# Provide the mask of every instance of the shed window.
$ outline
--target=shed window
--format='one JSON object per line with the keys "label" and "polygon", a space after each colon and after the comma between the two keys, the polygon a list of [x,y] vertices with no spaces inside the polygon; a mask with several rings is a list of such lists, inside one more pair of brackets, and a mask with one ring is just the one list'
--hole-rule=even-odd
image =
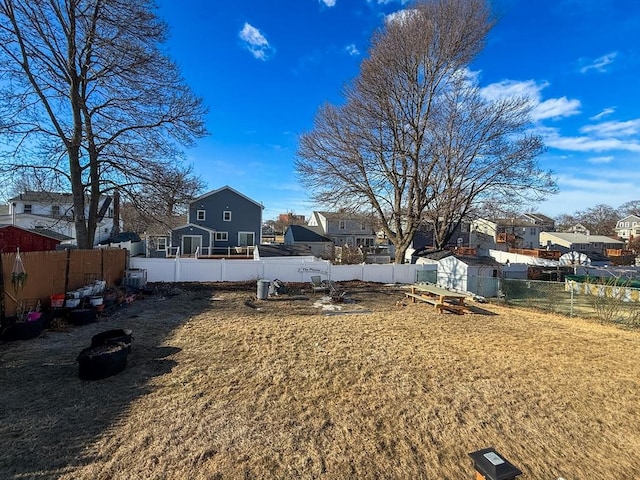
{"label": "shed window", "polygon": [[204,221],[206,218],[206,211],[204,210],[197,210],[197,220],[200,221]]}
{"label": "shed window", "polygon": [[215,231],[215,241],[228,241],[228,232],[217,231],[216,233]]}
{"label": "shed window", "polygon": [[231,220],[231,211],[224,211],[223,214],[223,221],[230,222]]}

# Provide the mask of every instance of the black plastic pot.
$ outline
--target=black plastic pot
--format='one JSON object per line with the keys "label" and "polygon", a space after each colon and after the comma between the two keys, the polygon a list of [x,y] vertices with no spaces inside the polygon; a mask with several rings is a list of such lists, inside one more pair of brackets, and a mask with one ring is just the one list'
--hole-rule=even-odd
{"label": "black plastic pot", "polygon": [[71,310],[68,317],[70,322],[75,325],[84,325],[96,322],[96,313],[95,309],[90,308],[88,309],[79,309]]}
{"label": "black plastic pot", "polygon": [[113,329],[96,334],[92,337],[91,346],[97,346],[116,343],[123,343],[129,353],[131,349],[131,345],[133,338],[131,329]]}
{"label": "black plastic pot", "polygon": [[122,343],[114,343],[110,344],[89,347],[82,350],[78,356],[77,360],[79,364],[79,378],[85,380],[96,380],[106,378],[117,374],[125,369],[127,362],[127,351],[126,346]]}
{"label": "black plastic pot", "polygon": [[7,319],[7,323],[0,328],[0,339],[6,341],[12,341],[33,339],[39,336],[42,330],[42,322],[40,319],[32,321],[16,321],[16,319]]}

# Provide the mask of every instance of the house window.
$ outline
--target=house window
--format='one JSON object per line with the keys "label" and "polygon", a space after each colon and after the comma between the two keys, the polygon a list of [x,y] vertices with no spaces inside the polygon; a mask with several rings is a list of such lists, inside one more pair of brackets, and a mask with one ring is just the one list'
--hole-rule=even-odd
{"label": "house window", "polygon": [[28,214],[32,213],[32,205],[30,204],[25,204],[23,208],[23,213],[28,213]]}
{"label": "house window", "polygon": [[109,209],[108,207],[107,216],[109,218],[113,218],[114,216],[114,210],[111,206]]}
{"label": "house window", "polygon": [[204,221],[206,218],[206,214],[205,210],[197,210],[197,220],[200,221]]}
{"label": "house window", "polygon": [[339,229],[344,230],[345,228],[345,221],[343,220],[339,220]]}
{"label": "house window", "polygon": [[228,241],[228,232],[216,231],[215,234],[215,241],[224,241],[224,242]]}
{"label": "house window", "polygon": [[537,234],[536,233],[536,229],[535,228],[531,228],[530,230],[530,234],[533,235]]}
{"label": "house window", "polygon": [[60,206],[58,205],[54,205],[52,206],[51,207],[51,216],[55,218],[60,217]]}
{"label": "house window", "polygon": [[363,230],[363,231],[367,229],[367,227],[366,223],[361,223],[360,228],[361,226],[361,230]]}
{"label": "house window", "polygon": [[230,222],[231,220],[231,211],[224,211],[223,214],[223,221]]}
{"label": "house window", "polygon": [[167,238],[165,237],[158,237],[157,240],[157,244],[156,249],[161,251],[165,251],[167,248]]}

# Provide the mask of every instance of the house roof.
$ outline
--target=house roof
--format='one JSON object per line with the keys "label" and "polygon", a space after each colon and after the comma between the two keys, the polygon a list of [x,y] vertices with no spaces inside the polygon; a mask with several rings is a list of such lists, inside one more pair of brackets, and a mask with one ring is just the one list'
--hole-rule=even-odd
{"label": "house roof", "polygon": [[345,211],[341,212],[314,211],[313,214],[317,217],[319,215],[324,217],[328,220],[353,220],[370,222],[372,220],[369,216],[362,214]]}
{"label": "house roof", "polygon": [[224,190],[228,190],[234,193],[255,204],[264,210],[264,205],[252,199],[238,191],[227,185],[222,187],[215,190],[210,191],[192,200],[190,203],[194,203],[199,201],[205,198],[218,193]]}
{"label": "house roof", "polygon": [[589,235],[578,233],[554,232],[543,232],[548,236],[553,238],[554,237],[564,241],[574,244],[608,243],[609,244],[624,244],[625,242],[609,237],[601,235]]}
{"label": "house roof", "polygon": [[617,221],[620,222],[631,222],[635,221],[636,222],[640,222],[640,217],[636,215],[629,215]]}
{"label": "house roof", "polygon": [[555,220],[547,216],[537,212],[531,212],[523,214],[523,216],[532,220],[537,224],[554,224]]}
{"label": "house roof", "polygon": [[263,258],[274,257],[297,256],[312,256],[310,247],[301,245],[275,245],[261,244],[257,246],[259,257]]}
{"label": "house roof", "polygon": [[[73,197],[72,193],[65,193],[41,191],[26,191],[8,200],[9,203],[20,201],[24,202],[24,201],[36,203],[57,204],[69,204],[73,203]],[[100,195],[100,198],[111,198],[107,195]]]}
{"label": "house roof", "polygon": [[42,202],[47,203],[70,203],[73,201],[73,197],[71,193],[62,193],[42,191],[26,191],[14,197],[9,199],[9,202],[22,201],[29,201],[38,203]]}
{"label": "house roof", "polygon": [[32,228],[34,229],[29,229],[29,231],[58,240],[63,241],[69,240],[73,240],[73,237],[71,237],[53,230],[45,228]]}
{"label": "house roof", "polygon": [[211,233],[215,233],[215,230],[202,226],[191,223],[188,223],[183,225],[175,227],[176,228],[171,229],[172,232],[175,232],[189,228],[195,229],[203,231],[207,231]]}
{"label": "house roof", "polygon": [[312,229],[306,226],[298,225],[290,225],[287,230],[291,235],[294,241],[299,242],[321,243],[332,242],[332,240],[318,233]]}

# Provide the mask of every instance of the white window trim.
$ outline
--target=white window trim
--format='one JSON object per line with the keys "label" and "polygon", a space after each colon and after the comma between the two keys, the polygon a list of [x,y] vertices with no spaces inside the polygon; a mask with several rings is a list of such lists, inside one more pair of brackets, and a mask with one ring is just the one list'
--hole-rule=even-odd
{"label": "white window trim", "polygon": [[[223,212],[223,221],[230,222],[232,221],[232,212],[228,210],[224,211]],[[228,219],[227,217],[228,215]]]}
{"label": "white window trim", "polygon": [[228,242],[228,232],[224,231],[216,231],[215,234],[214,239],[217,243],[219,241],[222,242]]}
{"label": "white window trim", "polygon": [[[158,237],[157,240],[156,250],[161,251],[167,251],[168,241],[167,237]],[[164,244],[163,246],[160,244]]]}
{"label": "white window trim", "polygon": [[197,221],[205,221],[206,219],[206,210],[199,209],[198,211],[197,209],[196,215]]}

